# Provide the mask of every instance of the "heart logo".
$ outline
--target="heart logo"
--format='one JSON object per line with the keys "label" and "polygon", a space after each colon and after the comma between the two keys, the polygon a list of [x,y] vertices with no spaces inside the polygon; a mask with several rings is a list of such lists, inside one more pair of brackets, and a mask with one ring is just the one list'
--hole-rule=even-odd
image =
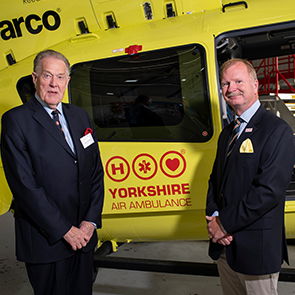
{"label": "heart logo", "polygon": [[179,167],[180,163],[179,159],[175,158],[173,159],[167,159],[166,162],[166,166],[172,171],[174,171]]}

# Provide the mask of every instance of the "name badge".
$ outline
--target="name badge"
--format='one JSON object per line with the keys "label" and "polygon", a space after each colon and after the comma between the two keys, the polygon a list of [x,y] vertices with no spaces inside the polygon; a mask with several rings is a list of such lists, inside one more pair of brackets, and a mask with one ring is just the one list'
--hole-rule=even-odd
{"label": "name badge", "polygon": [[80,138],[80,140],[84,148],[85,149],[90,146],[90,145],[94,143],[94,140],[91,133],[88,133],[88,134]]}

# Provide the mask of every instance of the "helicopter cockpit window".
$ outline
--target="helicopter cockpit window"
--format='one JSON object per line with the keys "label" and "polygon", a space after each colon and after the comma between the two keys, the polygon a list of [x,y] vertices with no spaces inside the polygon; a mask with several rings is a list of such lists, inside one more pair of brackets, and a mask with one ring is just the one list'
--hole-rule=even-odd
{"label": "helicopter cockpit window", "polygon": [[94,124],[99,141],[171,141],[204,142],[210,139],[212,135],[212,124],[208,91],[204,49],[197,45],[189,45],[180,47],[106,59],[76,64],[72,68],[71,78],[69,87],[71,103],[84,108],[90,116]]}

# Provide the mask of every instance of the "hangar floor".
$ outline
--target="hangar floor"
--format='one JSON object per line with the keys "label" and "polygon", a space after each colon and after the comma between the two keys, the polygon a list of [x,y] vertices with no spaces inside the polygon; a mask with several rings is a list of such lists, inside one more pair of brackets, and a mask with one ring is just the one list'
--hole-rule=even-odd
{"label": "hangar floor", "polygon": [[[218,278],[201,276],[157,273],[110,269],[101,268],[96,279],[93,290],[93,295],[143,295],[147,294],[158,295],[206,295],[210,294],[221,295],[222,293]],[[16,261],[14,254],[14,238],[13,217],[9,212],[0,217],[0,294],[9,295],[32,295],[33,293],[27,278],[26,271],[23,263]],[[202,241],[200,242],[168,242],[146,243],[132,243],[122,245],[116,253],[111,254],[111,256],[153,259],[212,263],[207,254],[208,241]],[[295,283],[285,282],[279,282],[279,295],[295,294]],[[290,267],[295,268],[295,242],[291,240],[288,246],[291,265]],[[284,263],[283,268],[289,267]]]}

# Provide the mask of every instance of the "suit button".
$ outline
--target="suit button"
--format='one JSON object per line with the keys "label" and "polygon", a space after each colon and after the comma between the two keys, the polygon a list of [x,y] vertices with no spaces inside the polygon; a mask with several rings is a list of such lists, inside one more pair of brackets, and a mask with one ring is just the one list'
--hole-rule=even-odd
{"label": "suit button", "polygon": [[74,164],[77,164],[77,160],[76,161],[75,159]]}

